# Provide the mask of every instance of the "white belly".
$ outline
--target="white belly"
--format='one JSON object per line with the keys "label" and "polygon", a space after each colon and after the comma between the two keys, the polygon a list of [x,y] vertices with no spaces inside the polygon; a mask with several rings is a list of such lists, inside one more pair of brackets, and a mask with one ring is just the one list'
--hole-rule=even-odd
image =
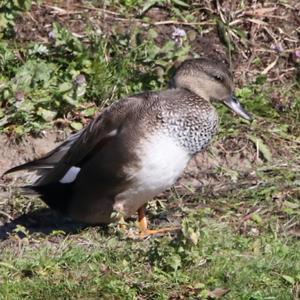
{"label": "white belly", "polygon": [[141,206],[158,194],[173,185],[179,176],[181,175],[189,160],[190,156],[183,148],[176,144],[174,140],[170,137],[162,134],[158,135],[152,136],[142,143],[138,151],[138,155],[143,161],[142,167],[134,172],[130,171],[134,182],[131,188],[120,194],[116,198],[114,209],[123,213],[127,216],[134,214]]}

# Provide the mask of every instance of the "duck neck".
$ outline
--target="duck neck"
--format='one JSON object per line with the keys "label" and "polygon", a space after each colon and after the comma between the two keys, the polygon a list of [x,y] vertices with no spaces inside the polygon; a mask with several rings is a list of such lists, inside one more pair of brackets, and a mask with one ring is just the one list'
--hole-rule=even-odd
{"label": "duck neck", "polygon": [[188,79],[190,78],[181,78],[180,82],[177,81],[179,80],[173,80],[172,82],[172,86],[176,88],[182,88],[188,90],[193,93],[200,97],[208,102],[210,101],[209,92],[205,87],[206,86],[201,86],[190,83],[192,82]]}
{"label": "duck neck", "polygon": [[208,90],[207,92],[203,87],[199,86],[189,86],[185,88],[187,89],[193,93],[200,97],[208,102],[209,102]]}

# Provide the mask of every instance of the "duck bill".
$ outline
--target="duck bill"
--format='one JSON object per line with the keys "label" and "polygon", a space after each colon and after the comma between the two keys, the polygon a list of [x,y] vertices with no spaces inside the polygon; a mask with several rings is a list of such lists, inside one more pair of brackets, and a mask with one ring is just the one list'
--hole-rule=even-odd
{"label": "duck bill", "polygon": [[241,105],[237,98],[233,96],[230,97],[230,98],[224,101],[224,104],[227,106],[233,111],[243,118],[250,121],[251,120],[253,119],[250,113],[247,112]]}

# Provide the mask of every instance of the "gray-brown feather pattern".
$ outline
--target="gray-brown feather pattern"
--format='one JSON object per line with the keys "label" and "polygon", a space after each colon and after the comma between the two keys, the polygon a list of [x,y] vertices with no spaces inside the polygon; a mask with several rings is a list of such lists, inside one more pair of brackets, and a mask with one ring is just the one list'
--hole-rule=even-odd
{"label": "gray-brown feather pattern", "polygon": [[[38,184],[44,184],[56,178],[60,179],[70,166],[74,166],[83,160],[86,155],[95,148],[98,143],[112,130],[118,130],[130,123],[134,125],[131,134],[135,135],[135,131],[139,131],[139,138],[143,138],[143,130],[149,134],[158,130],[161,130],[172,137],[191,154],[198,152],[207,146],[212,137],[216,133],[218,119],[214,108],[209,102],[186,90],[180,89],[172,89],[160,92],[150,92],[134,96],[117,102],[111,106],[91,122],[73,143],[60,162],[59,165],[48,173],[46,178],[39,179]],[[137,139],[131,138],[134,142]]]}

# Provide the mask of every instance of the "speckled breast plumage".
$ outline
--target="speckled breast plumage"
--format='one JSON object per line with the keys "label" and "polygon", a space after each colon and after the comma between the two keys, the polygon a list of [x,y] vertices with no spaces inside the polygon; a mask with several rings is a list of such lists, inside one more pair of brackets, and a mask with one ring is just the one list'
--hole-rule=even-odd
{"label": "speckled breast plumage", "polygon": [[[180,101],[175,108],[169,107],[169,109],[164,109],[159,115],[161,122],[163,132],[172,137],[191,155],[195,154],[206,148],[216,133],[218,128],[218,115],[214,107],[210,103],[199,97],[193,95],[192,97],[188,97]],[[172,103],[168,105],[172,106]]]}

